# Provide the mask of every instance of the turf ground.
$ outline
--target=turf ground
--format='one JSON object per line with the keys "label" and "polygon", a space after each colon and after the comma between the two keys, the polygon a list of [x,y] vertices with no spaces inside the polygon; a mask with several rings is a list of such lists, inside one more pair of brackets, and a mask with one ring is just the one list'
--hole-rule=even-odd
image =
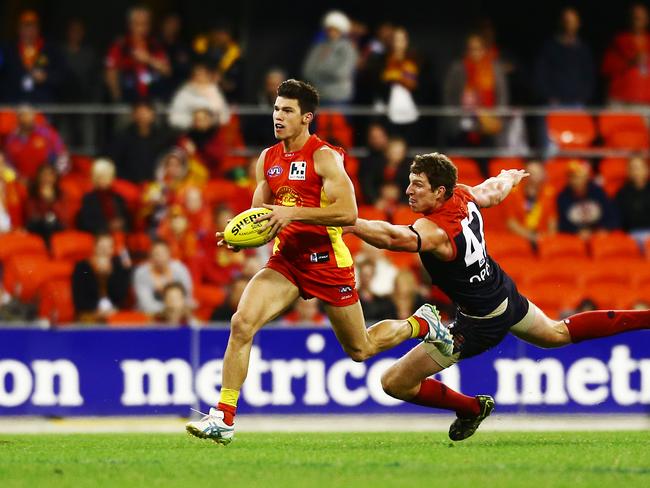
{"label": "turf ground", "polygon": [[474,438],[453,445],[442,433],[244,433],[239,435],[236,442],[227,447],[181,435],[165,434],[92,434],[0,435],[0,484],[3,488],[16,487],[178,486],[189,487],[209,486],[222,487],[366,487],[399,486],[456,487],[475,486],[501,488],[519,486],[540,487],[650,487],[650,432],[583,432],[527,433],[479,432]]}

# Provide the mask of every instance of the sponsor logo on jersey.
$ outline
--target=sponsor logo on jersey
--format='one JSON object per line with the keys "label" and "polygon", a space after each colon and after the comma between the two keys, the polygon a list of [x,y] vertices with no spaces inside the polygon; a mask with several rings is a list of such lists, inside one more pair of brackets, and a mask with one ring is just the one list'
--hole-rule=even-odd
{"label": "sponsor logo on jersey", "polygon": [[299,193],[294,189],[288,186],[281,186],[276,192],[275,202],[279,205],[291,207],[296,206],[302,206],[302,199]]}
{"label": "sponsor logo on jersey", "polygon": [[272,177],[276,177],[280,176],[283,172],[283,168],[279,165],[275,165],[267,170],[267,176]]}
{"label": "sponsor logo on jersey", "polygon": [[315,263],[320,263],[329,262],[330,258],[329,256],[329,252],[315,252],[317,253],[312,253],[310,256],[310,262]]}
{"label": "sponsor logo on jersey", "polygon": [[348,293],[352,292],[352,287],[350,286],[341,286],[339,289],[339,290],[341,294]]}
{"label": "sponsor logo on jersey", "polygon": [[306,180],[306,161],[293,161],[291,164],[289,174],[289,180],[299,181],[298,180],[302,181]]}

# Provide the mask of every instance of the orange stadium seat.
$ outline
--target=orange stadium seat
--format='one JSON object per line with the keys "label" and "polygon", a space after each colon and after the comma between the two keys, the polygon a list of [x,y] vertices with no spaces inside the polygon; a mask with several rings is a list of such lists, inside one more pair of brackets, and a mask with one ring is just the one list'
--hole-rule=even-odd
{"label": "orange stadium seat", "polygon": [[[500,267],[510,276],[514,279],[517,284],[525,282],[528,270],[533,269],[540,265],[540,262],[534,257],[512,257],[502,256],[504,257],[495,258]],[[489,253],[493,258],[493,256]]]}
{"label": "orange stadium seat", "polygon": [[24,301],[28,302],[34,299],[39,288],[47,281],[58,279],[69,279],[73,271],[73,264],[69,262],[62,262],[50,261],[48,257],[44,255],[37,255],[35,256],[15,256],[8,259],[4,268],[3,283],[5,288],[18,298]]}
{"label": "orange stadium seat", "polygon": [[579,111],[573,112],[564,112],[550,112],[546,118],[549,136],[552,141],[562,149],[574,149],[590,147],[596,136],[596,128],[592,117],[588,113]]}
{"label": "orange stadium seat", "polygon": [[43,240],[40,236],[22,231],[14,231],[3,234],[0,234],[0,261],[3,261],[10,257],[18,255],[24,256],[29,255],[38,255],[47,256],[47,249]]}
{"label": "orange stadium seat", "polygon": [[576,159],[568,158],[554,158],[546,161],[545,166],[547,180],[551,186],[555,188],[556,192],[560,192],[566,186],[568,179],[568,171],[570,163]]}
{"label": "orange stadium seat", "polygon": [[613,197],[623,185],[627,179],[628,171],[628,161],[624,158],[605,158],[601,160],[599,167],[599,173],[603,181],[603,188],[609,197]]}
{"label": "orange stadium seat", "polygon": [[611,285],[615,287],[618,286],[624,286],[631,290],[633,280],[629,270],[623,267],[613,267],[607,262],[601,263],[594,263],[582,272],[580,278],[584,287],[585,291],[589,292],[592,287]]}
{"label": "orange stadium seat", "polygon": [[372,205],[361,205],[358,209],[358,217],[363,219],[370,220],[379,220],[384,221],[388,220],[386,214],[383,210],[379,209]]}
{"label": "orange stadium seat", "polygon": [[74,319],[74,307],[72,295],[71,284],[69,280],[52,280],[44,283],[40,290],[40,295],[39,316],[49,320],[51,324],[63,324],[72,322]]}
{"label": "orange stadium seat", "polygon": [[195,313],[198,318],[202,320],[209,320],[214,309],[222,304],[226,298],[226,293],[222,287],[210,285],[195,285],[193,292],[194,298],[198,305]]}
{"label": "orange stadium seat", "polygon": [[649,147],[648,129],[644,118],[640,115],[616,112],[604,112],[599,116],[598,121],[599,129],[602,136],[607,147],[629,149],[644,149]]}
{"label": "orange stadium seat", "polygon": [[575,309],[582,299],[582,293],[578,290],[569,290],[552,285],[550,286],[540,286],[522,287],[522,293],[528,298],[547,315],[553,319],[559,319],[562,312]]}
{"label": "orange stadium seat", "polygon": [[646,291],[650,293],[650,263],[644,262],[636,265],[630,272],[632,279],[633,284],[636,290],[641,291]]}
{"label": "orange stadium seat", "polygon": [[553,235],[548,235],[540,237],[538,244],[538,252],[541,259],[560,258],[585,258],[587,255],[585,242],[576,235],[570,234],[557,234]]}
{"label": "orange stadium seat", "polygon": [[520,257],[523,258],[533,258],[534,254],[530,242],[526,239],[509,232],[498,233],[494,232],[489,234],[487,241],[487,249],[489,254],[496,259]]}
{"label": "orange stadium seat", "polygon": [[142,190],[140,186],[127,180],[119,179],[115,179],[112,185],[112,189],[122,197],[131,211],[137,209],[142,197]]}
{"label": "orange stadium seat", "polygon": [[53,258],[59,260],[67,260],[73,262],[89,258],[93,252],[94,242],[94,238],[92,234],[74,230],[67,230],[53,234],[51,241],[51,249]]}
{"label": "orange stadium seat", "polygon": [[363,241],[358,237],[353,234],[349,233],[343,235],[343,240],[350,252],[353,256],[357,254],[360,250],[362,246]]}
{"label": "orange stadium seat", "polygon": [[[485,232],[490,234],[495,233],[501,233],[508,232],[507,223],[507,219],[506,204],[501,204],[495,206],[481,209],[480,211],[483,218]],[[488,236],[488,242],[490,242],[490,238]]]}
{"label": "orange stadium seat", "polygon": [[399,205],[395,211],[392,216],[392,223],[396,225],[410,225],[414,223],[420,216],[412,211],[409,206],[405,205]]}
{"label": "orange stadium seat", "polygon": [[395,252],[387,251],[385,255],[391,262],[394,265],[398,268],[403,268],[416,269],[419,267],[420,263],[419,255],[417,253],[409,252]]}
{"label": "orange stadium seat", "polygon": [[594,284],[584,289],[584,298],[588,298],[594,301],[598,309],[617,309],[622,307],[628,301],[632,291],[628,285],[617,285],[610,283],[606,283],[602,284]]}
{"label": "orange stadium seat", "polygon": [[321,138],[333,144],[347,148],[353,147],[354,141],[354,133],[344,114],[334,111],[328,111],[326,110],[319,113],[316,118],[317,128],[317,132]]}
{"label": "orange stadium seat", "polygon": [[484,179],[479,166],[477,162],[473,159],[455,156],[449,156],[457,168],[458,172],[458,182],[470,186],[474,186],[481,183]]}
{"label": "orange stadium seat", "polygon": [[635,259],[641,257],[641,253],[638,245],[634,239],[627,234],[621,232],[603,233],[595,233],[590,240],[590,244],[592,257],[596,260],[609,260],[618,258],[625,259]]}
{"label": "orange stadium seat", "polygon": [[527,270],[523,281],[524,287],[554,287],[565,290],[579,290],[581,285],[580,280],[580,275],[576,274],[574,270],[570,268],[560,268],[553,266],[548,266],[544,260],[539,265]]}
{"label": "orange stadium seat", "polygon": [[488,175],[491,177],[496,176],[500,174],[501,170],[516,169],[525,169],[525,161],[521,158],[511,157],[513,158],[496,158],[489,161],[488,166]]}
{"label": "orange stadium seat", "polygon": [[140,311],[120,310],[112,314],[107,317],[107,324],[112,327],[119,328],[140,327],[152,324],[152,319],[146,314]]}

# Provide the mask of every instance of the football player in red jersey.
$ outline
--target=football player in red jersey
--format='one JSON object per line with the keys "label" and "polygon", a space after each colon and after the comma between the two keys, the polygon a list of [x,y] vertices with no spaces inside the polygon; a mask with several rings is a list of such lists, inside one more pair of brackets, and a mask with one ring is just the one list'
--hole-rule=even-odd
{"label": "football player in red jersey", "polygon": [[327,315],[338,339],[346,353],[356,361],[362,361],[409,338],[417,338],[451,352],[452,340],[448,329],[443,326],[434,307],[423,307],[407,320],[384,320],[367,329],[355,287],[354,271],[352,257],[342,239],[342,226],[352,226],[358,217],[353,185],[345,171],[343,151],[310,134],[309,130],[318,102],[318,93],[311,85],[297,80],[287,80],[279,86],[273,113],[274,132],[279,143],[263,151],[258,159],[256,173],[257,184],[251,207],[265,206],[273,211],[257,220],[266,221],[275,240],[273,253],[266,266],[250,280],[231,321],[231,331],[224,359],[220,402],[201,421],[187,423],[186,429],[193,435],[214,440],[222,444],[230,444],[234,431],[234,419],[239,393],[247,374],[252,341],[257,331],[285,311],[300,295],[304,298],[316,297],[324,302]]}
{"label": "football player in red jersey", "polygon": [[[457,184],[457,171],[452,161],[442,154],[432,153],[415,157],[410,169],[410,183],[406,191],[411,209],[423,216],[409,226],[394,225],[384,222],[358,219],[351,231],[363,240],[377,247],[396,251],[417,252],[433,283],[442,289],[457,305],[456,319],[449,327],[454,345],[451,354],[433,344],[421,343],[387,370],[382,378],[382,386],[389,395],[416,404],[455,411],[457,416],[449,431],[451,440],[462,440],[472,435],[494,407],[494,400],[486,395],[470,397],[454,391],[430,376],[465,358],[477,355],[495,346],[509,333],[543,348],[552,348],[633,330],[650,328],[650,310],[634,311],[597,311],[580,313],[560,321],[550,319],[540,309],[519,293],[514,282],[487,253],[480,208],[498,205],[527,174],[522,170],[508,170],[474,187]],[[422,320],[421,314],[416,314],[415,320]]]}

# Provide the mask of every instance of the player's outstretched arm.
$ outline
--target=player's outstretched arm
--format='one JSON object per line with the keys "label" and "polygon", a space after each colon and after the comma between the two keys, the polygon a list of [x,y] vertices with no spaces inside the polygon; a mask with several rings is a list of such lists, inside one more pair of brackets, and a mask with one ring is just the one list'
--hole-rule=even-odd
{"label": "player's outstretched arm", "polygon": [[425,251],[441,251],[448,241],[446,233],[435,224],[427,219],[420,219],[411,226],[395,225],[382,221],[373,220],[357,219],[356,224],[349,228],[351,232],[366,242],[378,248],[386,249],[394,251],[416,252]]}
{"label": "player's outstretched arm", "polygon": [[314,164],[316,172],[323,180],[323,190],[327,199],[327,205],[323,207],[289,207],[274,205],[263,205],[274,211],[257,219],[258,222],[268,220],[268,225],[273,227],[273,236],[293,221],[297,221],[309,224],[329,226],[345,226],[354,224],[357,218],[357,208],[353,185],[344,168],[342,156],[330,148],[325,147],[314,152]]}
{"label": "player's outstretched arm", "polygon": [[522,179],[529,175],[523,170],[518,170],[512,169],[510,170],[502,170],[498,176],[487,179],[482,183],[473,187],[467,187],[478,205],[483,208],[495,206],[502,202],[508,195],[511,191]]}

